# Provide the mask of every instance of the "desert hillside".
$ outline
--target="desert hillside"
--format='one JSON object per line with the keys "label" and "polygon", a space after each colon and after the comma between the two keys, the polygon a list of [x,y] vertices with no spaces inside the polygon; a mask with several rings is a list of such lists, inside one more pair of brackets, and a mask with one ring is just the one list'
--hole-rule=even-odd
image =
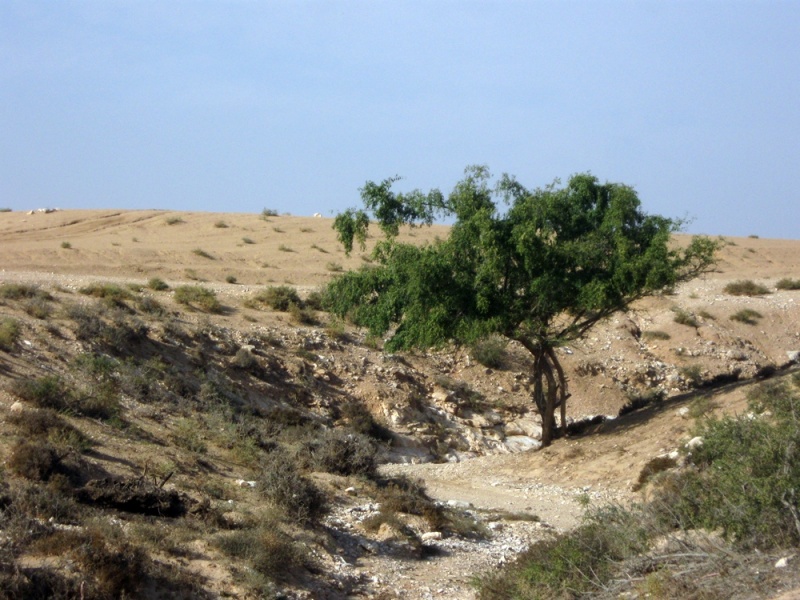
{"label": "desert hillside", "polygon": [[[800,358],[800,288],[800,241],[726,237],[714,272],[614,317],[576,345],[559,349],[572,392],[567,414],[574,429],[550,447],[539,451],[540,420],[531,407],[528,356],[513,345],[493,348],[494,365],[486,366],[474,348],[447,348],[431,353],[386,354],[378,341],[323,312],[317,294],[336,274],[370,263],[369,249],[346,256],[336,240],[330,218],[160,211],[69,211],[0,214],[0,396],[3,532],[2,593],[16,599],[44,589],[53,596],[125,597],[466,598],[474,595],[473,577],[507,562],[533,542],[577,526],[585,503],[635,502],[644,467],[685,445],[702,413],[744,413],[747,391],[765,378],[791,375]],[[797,583],[792,569],[770,573],[760,597],[768,598]],[[446,226],[403,230],[400,239],[421,244],[448,234]]]}

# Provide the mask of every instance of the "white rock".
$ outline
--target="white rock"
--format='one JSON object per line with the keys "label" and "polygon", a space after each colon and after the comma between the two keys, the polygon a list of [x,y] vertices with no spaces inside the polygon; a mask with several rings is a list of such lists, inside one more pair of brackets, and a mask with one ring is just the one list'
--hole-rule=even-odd
{"label": "white rock", "polygon": [[9,410],[16,413],[25,411],[25,405],[19,401],[16,401],[10,406]]}
{"label": "white rock", "polygon": [[800,351],[796,350],[794,351],[787,351],[787,356],[790,362],[796,362],[794,363],[800,362]]}
{"label": "white rock", "polygon": [[782,557],[774,565],[776,569],[785,568],[788,566],[789,558],[790,557]]}
{"label": "white rock", "polygon": [[357,495],[357,491],[355,487],[352,486],[345,489],[345,493],[350,496],[354,496]]}
{"label": "white rock", "polygon": [[236,481],[236,483],[239,487],[244,487],[255,488],[257,484],[257,482],[255,481],[251,481],[240,479]]}
{"label": "white rock", "polygon": [[697,436],[689,440],[685,445],[685,447],[690,450],[695,450],[693,449],[699,448],[703,446],[703,439],[701,436]]}
{"label": "white rock", "polygon": [[678,409],[677,413],[680,417],[685,419],[689,417],[689,412],[690,412],[688,407],[680,407],[682,408]]}
{"label": "white rock", "polygon": [[438,531],[431,531],[433,532],[428,532],[421,535],[421,540],[424,542],[429,541],[442,540],[442,533]]}
{"label": "white rock", "polygon": [[518,435],[513,436],[509,436],[505,439],[504,444],[508,451],[514,453],[532,450],[538,450],[541,446],[541,442],[528,436]]}

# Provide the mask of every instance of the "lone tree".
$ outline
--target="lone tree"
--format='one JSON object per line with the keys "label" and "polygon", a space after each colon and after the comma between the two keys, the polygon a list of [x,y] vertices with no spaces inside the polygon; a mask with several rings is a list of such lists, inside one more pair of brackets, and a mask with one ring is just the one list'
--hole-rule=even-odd
{"label": "lone tree", "polygon": [[[377,221],[385,237],[375,246],[372,264],[333,280],[327,291],[331,311],[378,335],[391,334],[385,346],[389,350],[436,347],[450,342],[469,344],[493,333],[520,343],[533,357],[533,399],[542,418],[542,445],[550,445],[556,428],[555,411],[560,406],[562,429],[566,423],[567,380],[555,349],[586,334],[595,324],[643,297],[659,293],[710,269],[718,243],[703,237],[696,237],[683,249],[671,244],[671,235],[680,229],[683,222],[642,212],[636,192],[626,184],[601,183],[592,174],[575,174],[563,188],[559,182],[530,191],[506,174],[493,187],[487,167],[472,166],[446,199],[440,191],[395,193],[391,189],[397,178],[367,183],[361,191],[364,209],[349,209],[336,217],[334,227],[348,255],[357,241],[364,250],[370,219]],[[396,241],[400,225],[430,225],[437,216],[454,220],[449,237],[420,247]]]}

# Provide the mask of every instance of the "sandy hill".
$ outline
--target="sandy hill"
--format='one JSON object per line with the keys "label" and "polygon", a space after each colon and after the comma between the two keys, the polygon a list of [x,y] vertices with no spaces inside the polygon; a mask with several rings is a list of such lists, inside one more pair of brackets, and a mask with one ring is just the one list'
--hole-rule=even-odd
{"label": "sandy hill", "polygon": [[[395,356],[381,353],[379,343],[320,312],[281,312],[253,299],[266,288],[287,285],[306,299],[338,273],[369,262],[369,249],[345,257],[327,218],[157,211],[69,211],[0,214],[0,320],[16,330],[0,353],[0,413],[3,417],[4,505],[25,507],[16,521],[5,515],[7,577],[21,593],[47,584],[69,596],[81,584],[110,597],[126,588],[151,599],[165,595],[256,597],[281,592],[293,597],[465,598],[472,594],[471,575],[496,565],[551,531],[573,527],[581,514],[579,499],[629,501],[642,468],[655,457],[680,447],[695,423],[677,412],[703,396],[719,411],[743,411],[745,390],[756,380],[792,368],[800,350],[800,291],[776,288],[778,280],[800,278],[800,241],[726,238],[716,271],[658,298],[650,298],[599,327],[578,345],[561,349],[573,396],[567,415],[575,420],[617,415],[625,405],[643,408],[537,451],[538,419],[531,409],[527,356],[516,347],[505,348],[501,368],[486,368],[466,348]],[[303,464],[303,474],[328,496],[328,511],[311,525],[279,514],[264,487],[264,461],[282,447]],[[336,444],[325,436],[336,430],[370,432],[384,464],[373,479],[319,464],[319,457]],[[401,524],[380,515],[407,477],[422,479],[439,508],[419,508]],[[135,556],[144,583],[127,580],[111,568],[118,555]],[[205,310],[201,301],[181,301],[180,286],[200,287],[220,301],[219,309]],[[417,244],[448,235],[446,226],[405,230],[400,238]],[[746,280],[767,288],[762,295],[733,295],[725,286]],[[44,380],[61,385],[49,400],[24,386]],[[33,440],[39,453],[19,467],[22,442]],[[36,496],[58,488],[65,505],[52,506]],[[44,405],[57,409],[58,423],[34,416]],[[273,548],[269,557],[254,553],[253,546]],[[753,311],[745,321],[730,319],[745,310]],[[155,277],[168,287],[153,290]],[[256,542],[243,534],[261,531]],[[535,514],[541,522],[518,518]],[[58,579],[48,568],[65,571]]]}

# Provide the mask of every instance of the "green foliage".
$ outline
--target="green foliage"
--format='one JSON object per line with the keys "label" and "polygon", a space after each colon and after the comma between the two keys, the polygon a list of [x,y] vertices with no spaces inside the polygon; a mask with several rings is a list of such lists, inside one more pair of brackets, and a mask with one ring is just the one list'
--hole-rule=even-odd
{"label": "green foliage", "polygon": [[758,319],[762,318],[764,316],[757,311],[752,309],[742,309],[731,315],[729,319],[739,322],[750,325],[754,325],[758,323]]}
{"label": "green foliage", "polygon": [[226,222],[222,220],[219,220],[214,223],[214,227],[217,228],[228,228],[229,226]]}
{"label": "green foliage", "polygon": [[10,317],[2,317],[0,320],[0,350],[10,352],[21,334],[21,328],[18,320]]}
{"label": "green foliage", "polygon": [[215,293],[211,290],[201,286],[184,285],[175,288],[174,295],[175,301],[181,304],[210,313],[220,313],[222,310],[222,306],[217,299]]}
{"label": "green foliage", "polygon": [[770,290],[764,286],[756,283],[751,280],[742,280],[738,281],[732,282],[723,287],[725,292],[732,295],[743,296],[755,296],[769,294]]}
{"label": "green foliage", "polygon": [[[390,190],[396,178],[377,184],[368,181],[360,192],[366,210],[351,209],[337,216],[333,225],[347,253],[357,241],[363,248],[372,214],[387,237],[375,246],[372,264],[340,276],[329,284],[330,311],[368,329],[373,337],[393,332],[386,343],[386,350],[436,347],[452,341],[468,344],[494,333],[519,342],[534,356],[535,399],[544,421],[543,444],[549,443],[554,422],[553,410],[567,400],[566,381],[553,348],[581,337],[598,322],[644,296],[658,293],[709,269],[719,243],[699,236],[681,250],[668,243],[682,222],[644,213],[636,192],[626,184],[602,184],[590,174],[574,175],[563,188],[556,184],[530,191],[506,174],[492,189],[486,167],[471,167],[446,199],[437,189],[425,195],[418,191],[403,195]],[[440,215],[454,219],[449,238],[420,247],[396,241],[400,225],[428,224]],[[498,209],[496,198],[509,204],[505,212]]]}
{"label": "green foliage", "polygon": [[696,433],[703,438],[703,445],[692,450],[690,459],[695,468],[684,472],[670,484],[671,490],[678,490],[678,498],[671,498],[669,502],[677,519],[684,525],[712,530],[721,529],[725,535],[741,546],[761,549],[800,544],[800,527],[797,522],[800,484],[800,394],[784,382],[762,384],[748,395],[748,406],[754,415],[703,421]]}
{"label": "green foliage", "polygon": [[616,563],[646,549],[647,537],[645,527],[635,512],[614,507],[588,514],[586,522],[571,533],[558,536],[554,539],[536,542],[508,568],[479,580],[480,600],[567,598],[576,598],[599,588],[611,577]]}
{"label": "green foliage", "polygon": [[800,290],[800,279],[783,278],[779,280],[776,284],[776,288],[780,290]]}
{"label": "green foliage", "polygon": [[62,241],[61,244],[61,248],[64,249],[70,249],[72,248],[72,244],[70,242],[66,241]]}
{"label": "green foliage", "polygon": [[167,225],[174,225],[181,224],[185,222],[182,218],[178,217],[170,217],[165,220]]}

